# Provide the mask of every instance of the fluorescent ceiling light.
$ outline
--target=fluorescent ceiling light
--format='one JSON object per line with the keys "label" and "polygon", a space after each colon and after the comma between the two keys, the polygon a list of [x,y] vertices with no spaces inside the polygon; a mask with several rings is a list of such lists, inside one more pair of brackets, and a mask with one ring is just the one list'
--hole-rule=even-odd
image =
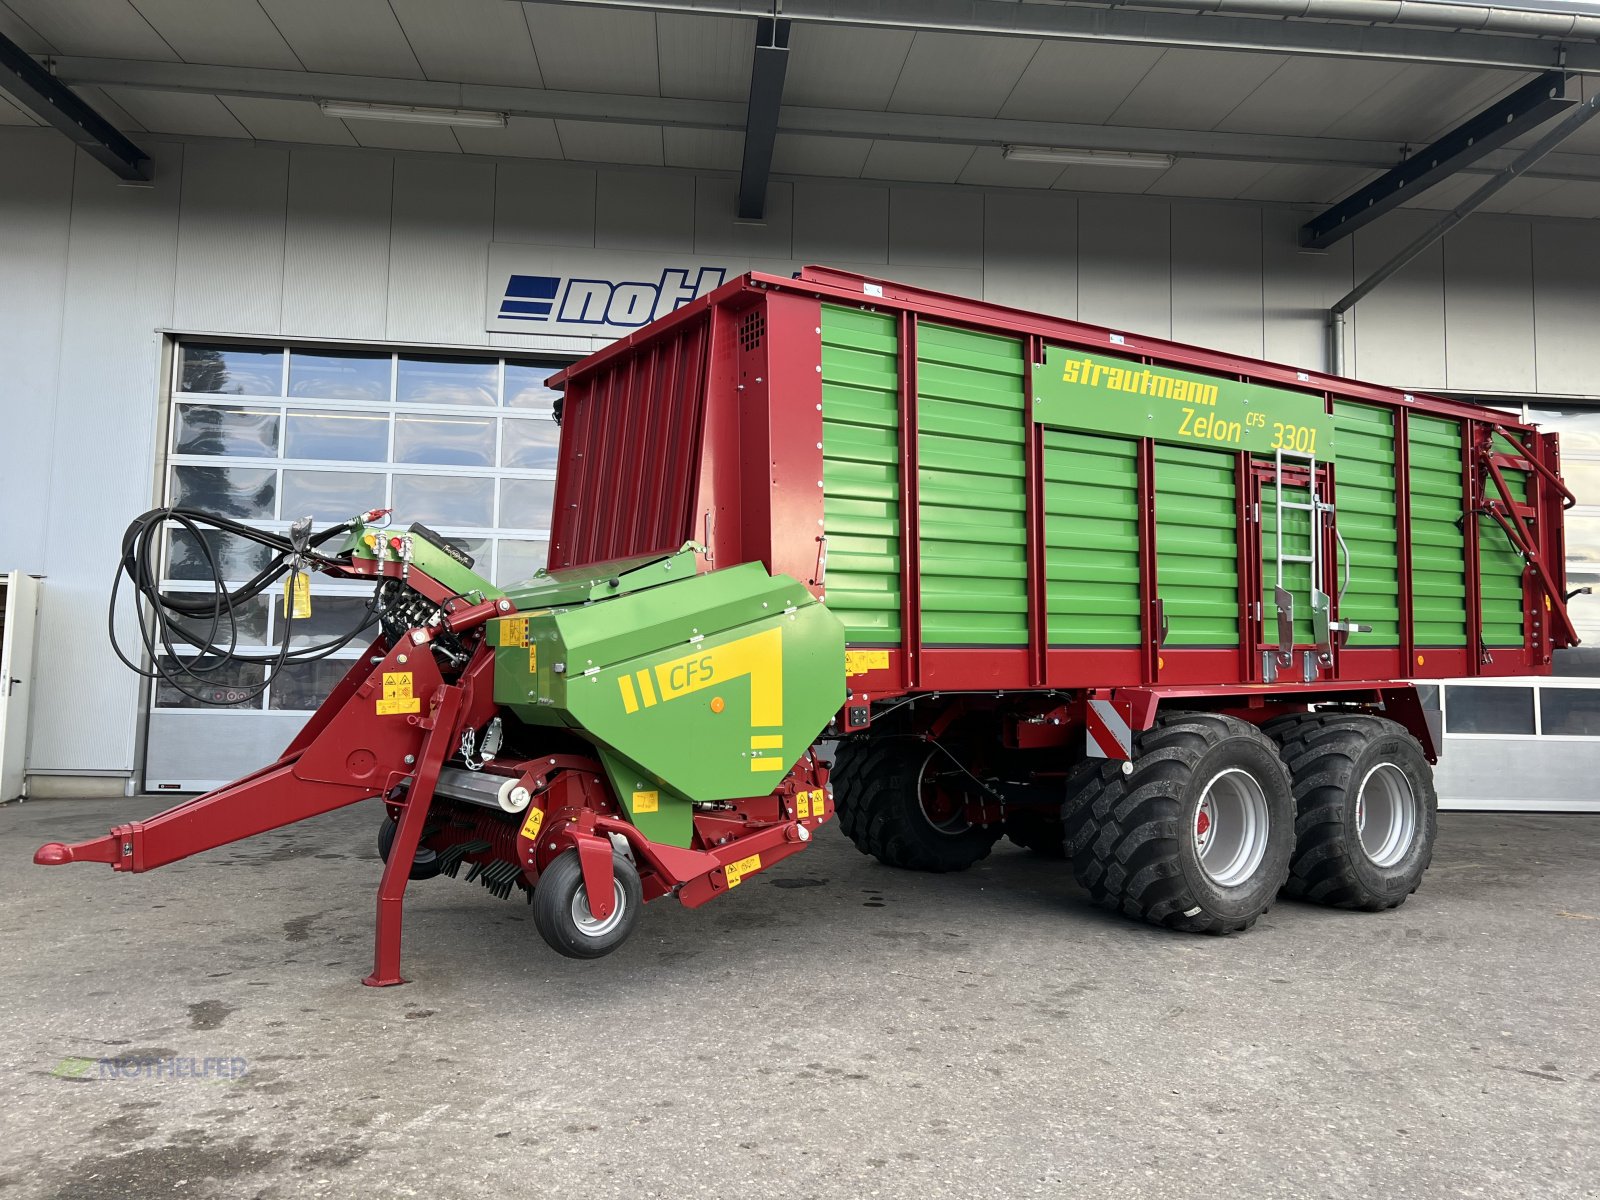
{"label": "fluorescent ceiling light", "polygon": [[1002,147],[1003,158],[1010,160],[1070,165],[1085,165],[1153,169],[1164,169],[1173,165],[1176,156],[1168,154],[1023,145],[1006,145]]}
{"label": "fluorescent ceiling light", "polygon": [[508,122],[507,113],[477,110],[410,106],[406,105],[325,100],[319,102],[319,108],[324,115],[337,118],[384,121],[419,124],[491,128],[505,128]]}

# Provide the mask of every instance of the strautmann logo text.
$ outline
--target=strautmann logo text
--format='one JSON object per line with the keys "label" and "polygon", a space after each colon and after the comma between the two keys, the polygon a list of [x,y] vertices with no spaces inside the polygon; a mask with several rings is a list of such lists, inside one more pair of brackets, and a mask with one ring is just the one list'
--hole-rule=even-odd
{"label": "strautmann logo text", "polygon": [[511,273],[498,312],[499,319],[551,325],[641,327],[723,284],[727,272],[724,268],[703,267],[693,274],[688,269],[666,268],[655,281]]}

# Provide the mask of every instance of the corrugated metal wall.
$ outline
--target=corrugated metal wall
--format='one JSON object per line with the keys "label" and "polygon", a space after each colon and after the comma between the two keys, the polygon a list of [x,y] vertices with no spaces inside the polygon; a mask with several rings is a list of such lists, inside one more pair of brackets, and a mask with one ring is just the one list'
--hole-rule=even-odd
{"label": "corrugated metal wall", "polygon": [[[808,261],[853,267],[989,299],[1310,366],[1324,365],[1321,310],[1432,216],[1397,213],[1323,255],[1298,254],[1293,233],[1304,212],[1245,204],[801,179],[775,181],[764,227],[734,224],[734,181],[724,175],[469,159],[373,150],[146,139],[158,165],[154,188],[125,188],[49,130],[0,129],[0,364],[0,513],[0,566],[47,574],[30,760],[34,770],[127,772],[136,760],[138,681],[114,662],[104,642],[104,602],[121,527],[154,499],[163,331],[534,349],[588,348],[581,342],[483,331],[487,247],[492,241],[730,257],[785,274]],[[1476,216],[1360,305],[1349,327],[1349,367],[1363,377],[1420,388],[1600,394],[1600,342],[1591,336],[1600,308],[1600,229],[1592,222]]]}

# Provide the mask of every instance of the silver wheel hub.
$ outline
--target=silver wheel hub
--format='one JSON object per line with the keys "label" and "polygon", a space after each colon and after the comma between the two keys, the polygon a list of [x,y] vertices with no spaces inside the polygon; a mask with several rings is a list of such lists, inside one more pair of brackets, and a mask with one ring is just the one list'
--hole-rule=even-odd
{"label": "silver wheel hub", "polygon": [[957,797],[946,794],[937,776],[930,776],[930,767],[937,755],[937,751],[925,760],[919,772],[917,783],[919,807],[925,820],[936,832],[948,836],[959,836],[972,829],[972,823],[967,817],[964,803]]}
{"label": "silver wheel hub", "polygon": [[614,906],[610,915],[602,919],[595,917],[590,908],[586,889],[580,886],[574,894],[569,912],[577,932],[587,937],[596,938],[604,936],[619,926],[624,918],[626,905],[625,893],[620,882],[614,881]]}
{"label": "silver wheel hub", "polygon": [[1385,762],[1371,768],[1362,780],[1355,799],[1355,819],[1358,838],[1363,852],[1375,866],[1390,867],[1401,861],[1412,848],[1419,822],[1419,806],[1408,778],[1397,764]]}
{"label": "silver wheel hub", "polygon": [[1210,880],[1219,887],[1234,887],[1245,883],[1255,874],[1265,855],[1269,840],[1270,818],[1265,794],[1258,780],[1242,768],[1228,768],[1214,776],[1205,786],[1195,815],[1192,836],[1200,866]]}

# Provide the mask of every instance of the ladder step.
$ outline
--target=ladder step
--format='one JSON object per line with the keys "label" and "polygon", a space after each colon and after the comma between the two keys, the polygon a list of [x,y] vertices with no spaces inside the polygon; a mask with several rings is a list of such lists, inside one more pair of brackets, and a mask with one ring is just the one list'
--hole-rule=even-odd
{"label": "ladder step", "polygon": [[1280,557],[1283,562],[1289,562],[1309,564],[1315,561],[1311,556],[1285,554]]}

